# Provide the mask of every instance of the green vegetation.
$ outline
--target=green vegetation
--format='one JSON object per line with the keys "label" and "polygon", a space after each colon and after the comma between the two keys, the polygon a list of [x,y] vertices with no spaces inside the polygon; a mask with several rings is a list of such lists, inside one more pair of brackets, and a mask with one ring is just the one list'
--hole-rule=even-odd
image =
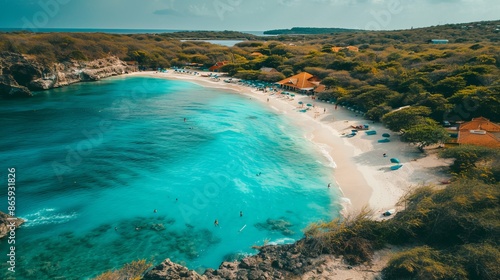
{"label": "green vegetation", "polygon": [[293,34],[297,34],[301,35],[306,34],[330,34],[347,32],[351,32],[362,31],[360,30],[353,29],[337,28],[322,28],[302,27],[294,27],[290,29],[283,29],[269,30],[264,32],[264,34],[274,35]]}
{"label": "green vegetation", "polygon": [[445,188],[426,186],[416,189],[404,197],[400,203],[406,208],[389,220],[377,222],[370,220],[366,211],[355,217],[342,220],[338,219],[330,222],[321,222],[310,225],[305,231],[306,237],[304,250],[318,250],[322,253],[344,255],[346,260],[353,264],[370,261],[373,250],[379,249],[389,244],[405,246],[406,250],[393,256],[383,272],[384,279],[500,279],[500,269],[498,265],[500,258],[499,240],[500,232],[500,205],[499,150],[472,146],[461,146],[445,150],[441,153],[442,157],[456,159],[449,169],[455,174],[455,180]]}
{"label": "green vegetation", "polygon": [[458,178],[476,178],[488,182],[500,182],[500,150],[498,149],[469,145],[463,145],[444,150],[439,154],[443,158],[450,158],[455,160],[450,167],[450,171]]}

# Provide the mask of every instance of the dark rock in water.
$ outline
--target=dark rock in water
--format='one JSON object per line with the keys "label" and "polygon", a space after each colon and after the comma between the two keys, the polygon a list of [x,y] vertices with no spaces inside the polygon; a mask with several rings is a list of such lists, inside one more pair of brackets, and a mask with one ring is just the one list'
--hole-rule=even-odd
{"label": "dark rock in water", "polygon": [[245,254],[237,253],[232,253],[225,255],[223,258],[224,262],[230,262],[239,261],[243,260],[246,256]]}
{"label": "dark rock in water", "polygon": [[[0,238],[2,238],[8,235],[11,229],[10,228],[10,223],[14,223],[16,228],[17,228],[26,221],[19,218],[15,218],[9,215],[2,212],[0,212]],[[16,219],[14,220],[7,220],[9,219]]]}
{"label": "dark rock in water", "polygon": [[152,269],[151,271],[147,272],[143,278],[145,280],[157,280],[178,279],[201,280],[206,280],[207,278],[206,276],[202,276],[193,271],[188,270],[187,268],[178,264],[171,262],[170,259],[167,259],[160,264]]}
{"label": "dark rock in water", "polygon": [[4,97],[5,98],[17,98],[28,97],[32,96],[32,95],[28,88],[25,87],[18,84],[15,80],[11,75],[0,75],[0,96]]}
{"label": "dark rock in water", "polygon": [[267,219],[265,223],[257,223],[256,222],[255,227],[260,230],[277,231],[281,233],[286,236],[290,236],[294,234],[294,232],[290,229],[293,225],[292,223],[287,220],[283,218],[277,219],[269,219],[271,218]]}
{"label": "dark rock in water", "polygon": [[151,229],[155,231],[162,231],[166,229],[164,225],[160,223],[156,224],[152,224],[151,226]]}

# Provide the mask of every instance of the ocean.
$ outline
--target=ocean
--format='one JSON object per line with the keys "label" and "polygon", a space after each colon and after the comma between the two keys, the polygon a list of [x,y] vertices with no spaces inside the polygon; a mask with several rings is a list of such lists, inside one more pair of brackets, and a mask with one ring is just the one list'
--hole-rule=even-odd
{"label": "ocean", "polygon": [[[72,33],[99,33],[122,34],[147,34],[168,33],[190,31],[201,31],[199,30],[188,30],[166,29],[116,29],[94,28],[41,28],[34,30],[30,29],[16,28],[0,28],[0,32],[12,32],[27,31],[39,33],[65,32]],[[251,34],[257,36],[276,36],[264,34],[264,31],[238,31],[241,32]],[[212,30],[205,30],[208,31],[214,31]]]}
{"label": "ocean", "polygon": [[304,132],[294,126],[289,119],[258,102],[242,95],[204,87],[187,81],[175,81],[145,77],[116,77],[96,82],[79,84],[37,93],[33,98],[3,101],[0,105],[2,132],[0,139],[0,177],[4,186],[0,192],[0,211],[7,211],[7,168],[16,168],[16,215],[27,221],[16,233],[16,273],[7,271],[7,256],[9,245],[5,239],[0,241],[1,263],[0,279],[86,279],[134,260],[145,259],[156,264],[167,258],[202,272],[205,268],[217,268],[221,262],[256,253],[252,246],[267,243],[289,243],[303,237],[303,229],[312,222],[338,217],[341,207],[337,188],[327,189],[328,183],[333,182],[331,164],[314,144],[305,139]]}

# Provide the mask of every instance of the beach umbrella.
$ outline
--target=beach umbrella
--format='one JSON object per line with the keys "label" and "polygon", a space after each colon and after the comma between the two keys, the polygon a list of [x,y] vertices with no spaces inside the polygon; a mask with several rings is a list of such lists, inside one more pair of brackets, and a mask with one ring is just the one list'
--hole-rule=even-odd
{"label": "beach umbrella", "polygon": [[382,134],[383,137],[390,137],[390,134],[386,133]]}
{"label": "beach umbrella", "polygon": [[311,107],[312,105],[313,104],[309,104],[308,102],[307,106]]}
{"label": "beach umbrella", "polygon": [[294,95],[296,94],[291,94],[292,97],[296,96]]}
{"label": "beach umbrella", "polygon": [[298,104],[303,104],[303,102],[301,101],[299,101]]}
{"label": "beach umbrella", "polygon": [[400,161],[400,160],[396,158],[392,158],[390,159],[391,163],[398,163],[399,165]]}

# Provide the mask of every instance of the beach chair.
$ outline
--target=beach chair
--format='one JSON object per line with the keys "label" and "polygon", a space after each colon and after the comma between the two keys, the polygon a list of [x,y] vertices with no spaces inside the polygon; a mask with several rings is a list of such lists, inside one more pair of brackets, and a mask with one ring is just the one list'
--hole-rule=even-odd
{"label": "beach chair", "polygon": [[368,130],[370,131],[366,131],[364,132],[368,135],[375,135],[378,133],[374,130]]}

